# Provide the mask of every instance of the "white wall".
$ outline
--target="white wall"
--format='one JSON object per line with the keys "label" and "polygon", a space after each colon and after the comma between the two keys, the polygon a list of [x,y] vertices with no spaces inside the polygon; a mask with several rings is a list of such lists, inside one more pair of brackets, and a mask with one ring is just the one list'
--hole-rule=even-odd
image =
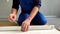
{"label": "white wall", "polygon": [[8,3],[7,0],[0,0],[0,18],[7,18],[11,10],[12,2],[12,0],[8,0],[10,1]]}
{"label": "white wall", "polygon": [[42,3],[41,12],[47,16],[50,16],[48,15],[53,16],[59,16],[60,12],[60,0],[42,0]]}
{"label": "white wall", "polygon": [[[42,5],[40,11],[41,12],[47,16],[60,16],[59,13],[60,15],[60,0],[42,0]],[[7,18],[11,10],[12,2],[12,0],[8,0],[10,1],[8,3],[7,0],[0,0],[0,18]]]}

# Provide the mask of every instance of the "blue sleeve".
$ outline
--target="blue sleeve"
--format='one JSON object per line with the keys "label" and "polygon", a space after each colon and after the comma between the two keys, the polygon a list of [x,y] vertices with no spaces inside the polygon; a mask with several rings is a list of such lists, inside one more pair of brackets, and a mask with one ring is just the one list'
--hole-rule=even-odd
{"label": "blue sleeve", "polygon": [[34,0],[33,2],[35,7],[36,5],[39,9],[41,6],[41,0]]}
{"label": "blue sleeve", "polygon": [[13,0],[13,3],[12,8],[15,8],[18,12],[19,6],[19,0]]}

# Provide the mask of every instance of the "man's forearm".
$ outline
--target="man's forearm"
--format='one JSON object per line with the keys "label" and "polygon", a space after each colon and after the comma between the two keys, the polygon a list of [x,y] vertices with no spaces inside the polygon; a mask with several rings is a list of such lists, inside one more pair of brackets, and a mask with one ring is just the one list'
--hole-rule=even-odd
{"label": "man's forearm", "polygon": [[11,11],[11,13],[17,14],[17,10],[14,8],[12,8]]}
{"label": "man's forearm", "polygon": [[28,19],[32,20],[34,18],[38,11],[38,7],[36,5],[31,12],[28,18]]}

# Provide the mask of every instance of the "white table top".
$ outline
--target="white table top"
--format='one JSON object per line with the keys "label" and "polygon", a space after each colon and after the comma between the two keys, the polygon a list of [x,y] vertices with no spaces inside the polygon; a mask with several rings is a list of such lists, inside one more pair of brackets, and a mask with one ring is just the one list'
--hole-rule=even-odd
{"label": "white table top", "polygon": [[[50,29],[51,27],[49,26],[49,27],[48,26],[32,26],[32,27],[30,27],[30,30],[28,30],[27,32],[21,32],[17,26],[15,28],[13,25],[12,27],[9,26],[8,27],[0,27],[0,34],[60,34],[60,32],[54,28],[53,29]],[[43,28],[42,30],[38,28]],[[32,30],[32,29],[36,29],[36,30]],[[16,31],[13,30],[17,29]],[[11,30],[11,31],[8,31],[8,30]],[[48,27],[48,29],[46,29]],[[45,28],[45,31],[44,28]],[[6,30],[4,31],[4,30]],[[7,29],[6,29],[7,28]],[[18,29],[17,28],[18,28]],[[49,29],[49,30],[48,30]],[[6,31],[7,30],[7,31]]]}
{"label": "white table top", "polygon": [[26,32],[16,31],[0,31],[0,34],[60,34],[60,32],[55,29],[51,30],[31,30]]}

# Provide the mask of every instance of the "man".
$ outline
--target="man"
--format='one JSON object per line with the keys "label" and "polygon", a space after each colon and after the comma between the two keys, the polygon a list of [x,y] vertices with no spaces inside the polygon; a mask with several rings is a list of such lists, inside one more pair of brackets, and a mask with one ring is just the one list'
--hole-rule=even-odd
{"label": "man", "polygon": [[21,10],[22,10],[21,14],[19,16],[18,21],[17,21],[19,26],[21,26],[21,31],[26,32],[24,31],[28,31],[28,29],[31,23],[34,23],[36,25],[44,25],[48,22],[47,21],[45,17],[42,13],[39,12],[39,10],[41,6],[41,0],[13,0],[13,4],[12,8],[11,13],[9,16],[9,20],[10,22],[14,22],[16,19],[16,14],[19,8],[19,4],[21,6]]}

